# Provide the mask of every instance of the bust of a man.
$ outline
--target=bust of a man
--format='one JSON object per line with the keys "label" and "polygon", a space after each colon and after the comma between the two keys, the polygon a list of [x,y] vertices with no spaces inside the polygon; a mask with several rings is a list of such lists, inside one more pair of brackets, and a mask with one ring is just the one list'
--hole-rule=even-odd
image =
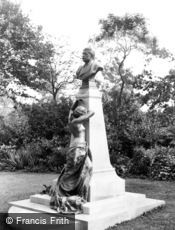
{"label": "bust of a man", "polygon": [[95,52],[90,48],[85,48],[83,51],[82,55],[82,59],[84,63],[84,65],[80,66],[78,69],[76,73],[77,79],[83,80],[82,81],[82,87],[84,88],[89,87],[89,81],[91,82],[95,82],[95,77],[98,72],[103,70],[103,69],[100,65],[95,62]]}

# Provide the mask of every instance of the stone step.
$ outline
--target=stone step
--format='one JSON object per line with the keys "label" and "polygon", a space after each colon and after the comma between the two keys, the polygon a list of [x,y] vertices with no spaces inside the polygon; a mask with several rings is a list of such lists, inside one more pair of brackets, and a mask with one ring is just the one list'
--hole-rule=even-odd
{"label": "stone step", "polygon": [[132,201],[136,204],[141,202],[145,199],[145,195],[144,194],[124,193],[126,194],[110,198],[107,199],[90,202],[87,203],[83,205],[83,213],[86,214],[95,214],[101,212],[103,212],[104,208],[107,211],[115,211],[122,208],[123,210],[129,206]]}
{"label": "stone step", "polygon": [[[76,219],[80,226],[77,225],[77,229],[84,230],[103,230],[110,226],[126,221],[130,220],[141,215],[146,212],[156,208],[165,204],[165,202],[161,200],[157,200],[146,198],[144,194],[127,193],[123,196],[107,199],[100,201],[96,201],[85,204],[86,214],[80,214],[76,215]],[[60,215],[54,210],[50,209],[50,207],[46,205],[39,204],[30,202],[30,199],[19,201],[9,203],[16,208],[20,208],[36,212],[48,213],[56,215],[56,214]],[[48,196],[44,196],[46,200],[48,200]]]}
{"label": "stone step", "polygon": [[142,200],[143,201],[137,204],[133,202],[132,202],[131,206],[132,205],[131,211],[129,213],[129,219],[134,219],[134,218],[139,216],[145,213],[154,209],[165,205],[165,201],[161,200],[157,200],[148,198],[146,198]]}
{"label": "stone step", "polygon": [[[83,213],[86,214],[93,214],[98,213],[104,210],[104,209],[110,211],[114,210],[115,211],[118,209],[126,207],[126,208],[133,200],[135,204],[139,202],[142,202],[144,198],[145,200],[145,196],[144,194],[130,193],[124,193],[124,195],[114,197],[102,200],[95,201],[91,202],[87,202],[87,203],[83,205]],[[37,204],[39,204],[44,205],[49,207],[50,201],[50,195],[40,194],[30,195],[30,202]]]}
{"label": "stone step", "polygon": [[56,211],[52,209],[48,206],[42,204],[34,203],[31,202],[30,199],[24,199],[26,200],[15,201],[9,202],[10,205],[21,208],[25,208],[30,210],[39,212],[52,213],[57,213]]}
{"label": "stone step", "polygon": [[89,214],[91,215],[86,214],[78,215],[76,216],[76,220],[85,221],[83,222],[88,223],[88,228],[84,229],[91,230],[97,229],[99,230],[103,230],[109,227],[110,226],[114,226],[115,224],[119,224],[125,221],[128,221],[137,217],[145,213],[161,206],[165,205],[165,202],[161,200],[156,200],[147,198],[143,198],[141,203],[133,200],[125,207],[121,207],[118,209],[114,211],[114,209],[111,209],[111,211],[106,211],[106,209],[95,214]]}
{"label": "stone step", "polygon": [[34,194],[36,195],[31,195],[30,198],[30,202],[39,204],[49,206],[50,204],[50,196],[45,194]]}

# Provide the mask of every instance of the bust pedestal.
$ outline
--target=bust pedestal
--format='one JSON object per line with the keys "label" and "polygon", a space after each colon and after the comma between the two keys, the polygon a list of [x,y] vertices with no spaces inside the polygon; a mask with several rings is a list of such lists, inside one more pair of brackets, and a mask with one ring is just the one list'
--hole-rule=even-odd
{"label": "bust pedestal", "polygon": [[105,126],[104,117],[102,105],[102,95],[97,88],[94,81],[89,81],[89,85],[85,87],[80,88],[79,92],[76,97],[78,99],[83,99],[88,110],[95,112],[94,116],[85,124],[86,128],[86,140],[88,143],[92,154],[93,162],[93,175],[90,184],[90,194],[89,201],[93,201],[107,198],[112,197],[123,194],[125,191],[125,181],[118,176],[115,172],[114,168],[112,167],[110,162],[109,155],[107,140]]}

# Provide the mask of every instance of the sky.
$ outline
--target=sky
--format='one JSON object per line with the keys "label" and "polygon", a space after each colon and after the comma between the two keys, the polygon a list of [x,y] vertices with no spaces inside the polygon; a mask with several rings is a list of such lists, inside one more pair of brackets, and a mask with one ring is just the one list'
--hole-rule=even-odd
{"label": "sky", "polygon": [[85,46],[90,36],[99,31],[99,27],[98,25],[99,19],[104,18],[110,13],[120,16],[124,15],[127,13],[141,13],[147,20],[149,31],[158,38],[160,45],[165,47],[175,53],[175,33],[174,24],[175,20],[174,5],[175,5],[174,0],[104,0],[36,0],[10,0],[14,2],[20,2],[24,12],[28,14],[34,24],[38,24],[42,25],[45,32],[57,37],[64,35],[69,37],[71,42],[75,48],[81,48]]}

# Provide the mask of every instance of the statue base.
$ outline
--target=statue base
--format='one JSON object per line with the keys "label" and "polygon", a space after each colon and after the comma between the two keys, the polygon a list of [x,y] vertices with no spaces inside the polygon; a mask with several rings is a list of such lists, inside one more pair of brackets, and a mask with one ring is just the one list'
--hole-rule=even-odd
{"label": "statue base", "polygon": [[111,167],[111,168],[103,170],[95,171],[90,182],[89,201],[94,201],[101,200],[114,197],[121,195],[123,195],[125,192],[125,180],[119,177],[116,173],[114,169],[114,168]]}
{"label": "statue base", "polygon": [[[83,206],[83,214],[79,214],[75,216],[75,230],[104,230],[109,227],[132,219],[138,217],[146,212],[161,206],[165,205],[165,201],[146,198],[144,194],[130,193],[125,192],[125,194],[114,197],[96,201],[88,202]],[[19,217],[21,213],[44,213],[49,217],[54,216],[59,213],[49,208],[50,197],[47,195],[36,194],[36,195],[30,197],[30,199],[13,202],[9,202],[11,206],[8,213],[10,217],[14,218],[14,213],[19,213]],[[25,230],[26,228],[25,224],[21,226],[21,230]],[[30,229],[28,224],[27,229]],[[59,228],[56,226],[55,230]],[[32,230],[33,225],[31,229]]]}

